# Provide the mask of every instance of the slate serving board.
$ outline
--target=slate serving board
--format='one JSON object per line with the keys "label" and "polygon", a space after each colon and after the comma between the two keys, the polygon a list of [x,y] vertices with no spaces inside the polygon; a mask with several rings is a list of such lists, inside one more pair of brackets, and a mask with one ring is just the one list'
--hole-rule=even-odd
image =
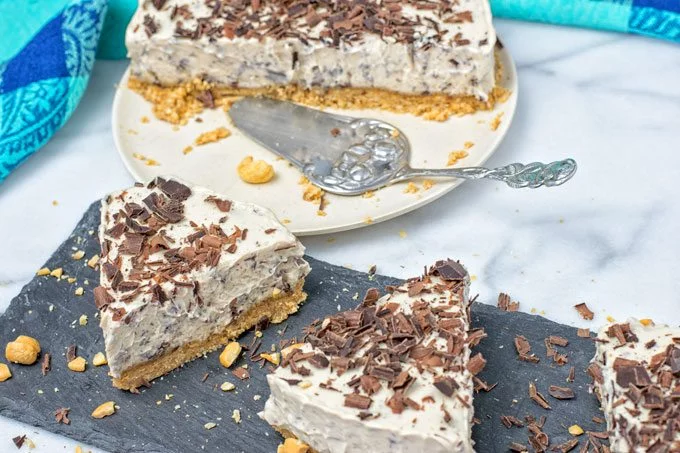
{"label": "slate serving board", "polygon": [[[217,353],[209,354],[154,382],[152,387],[137,395],[113,389],[106,368],[89,366],[84,374],[67,370],[65,354],[68,345],[77,344],[79,354],[91,361],[94,354],[104,349],[91,291],[98,283],[98,273],[84,262],[99,251],[96,235],[99,219],[99,203],[94,203],[69,237],[45,264],[50,269],[62,267],[65,274],[78,278],[74,284],[51,277],[37,277],[24,287],[0,319],[0,347],[22,333],[37,338],[45,352],[52,354],[52,370],[43,377],[39,364],[31,366],[10,365],[13,377],[0,385],[0,414],[58,433],[112,452],[275,452],[281,438],[257,416],[268,396],[265,369],[243,357],[237,364],[248,362],[252,378],[240,381],[219,365]],[[575,328],[557,324],[539,316],[503,312],[492,306],[476,303],[472,307],[473,326],[485,328],[489,336],[476,348],[489,362],[480,377],[497,386],[490,392],[477,394],[474,403],[476,417],[482,422],[472,430],[477,452],[485,453],[506,452],[511,441],[527,444],[526,428],[505,428],[500,421],[500,415],[547,417],[544,429],[554,445],[568,440],[567,426],[577,423],[586,430],[601,431],[603,427],[592,422],[591,418],[599,413],[597,401],[588,391],[589,380],[584,371],[594,353],[593,341],[577,337]],[[356,305],[367,289],[398,283],[397,279],[376,275],[371,278],[366,274],[331,265],[308,257],[313,270],[307,280],[308,301],[299,312],[282,324],[270,326],[263,334],[261,351],[285,338],[301,337],[301,329],[315,319]],[[544,339],[550,335],[561,335],[571,342],[566,348],[557,348],[570,359],[566,366],[555,366],[545,355]],[[517,360],[513,342],[516,334],[525,335],[541,362],[533,364]],[[101,403],[112,399],[120,408],[115,415],[98,421],[90,417],[92,410]],[[546,395],[550,384],[572,387],[576,394],[575,400],[559,401]],[[542,409],[527,397],[529,380],[535,380],[538,390],[548,398],[553,410]],[[58,424],[53,415],[59,407],[70,407],[70,425]],[[218,386],[225,381],[233,382],[237,388],[231,392],[222,392]],[[87,258],[77,261],[70,258],[75,249],[85,250]],[[567,385],[566,380],[571,365],[577,369],[575,382]],[[230,418],[234,409],[241,410],[242,421],[238,425]],[[77,321],[83,313],[90,317],[87,326],[80,326]],[[253,333],[249,332],[239,340],[246,345],[251,343]],[[209,422],[218,423],[214,429],[206,430],[203,425]],[[77,287],[84,287],[84,296],[75,296]]]}

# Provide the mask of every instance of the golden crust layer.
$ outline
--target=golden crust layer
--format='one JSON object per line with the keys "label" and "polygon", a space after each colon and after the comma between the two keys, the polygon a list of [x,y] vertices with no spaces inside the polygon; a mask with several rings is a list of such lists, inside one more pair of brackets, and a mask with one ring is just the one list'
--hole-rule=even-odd
{"label": "golden crust layer", "polygon": [[132,390],[161,376],[166,374],[182,365],[218,348],[229,342],[257,324],[258,321],[264,317],[268,317],[271,323],[279,323],[298,310],[299,305],[304,302],[307,296],[303,291],[304,278],[296,286],[293,292],[271,297],[258,303],[227,326],[224,330],[213,335],[202,341],[191,342],[144,363],[139,364],[124,371],[119,378],[113,378],[113,387],[125,390]]}
{"label": "golden crust layer", "polygon": [[213,86],[201,80],[195,80],[175,87],[165,87],[145,82],[130,76],[128,87],[142,96],[152,104],[153,113],[158,119],[175,124],[186,124],[190,118],[203,111],[205,104],[198,98],[203,98],[206,91],[210,90],[213,96],[215,105],[227,110],[238,97],[259,95],[321,108],[354,109],[377,109],[400,113],[409,113],[432,121],[444,121],[453,116],[471,114],[481,110],[492,110],[496,104],[506,102],[511,92],[500,85],[503,74],[503,67],[497,53],[496,58],[496,85],[485,102],[471,95],[459,96],[452,96],[440,93],[422,94],[406,94],[377,88],[356,88],[348,87],[324,89],[318,88],[305,89],[295,85],[275,86],[254,89]]}

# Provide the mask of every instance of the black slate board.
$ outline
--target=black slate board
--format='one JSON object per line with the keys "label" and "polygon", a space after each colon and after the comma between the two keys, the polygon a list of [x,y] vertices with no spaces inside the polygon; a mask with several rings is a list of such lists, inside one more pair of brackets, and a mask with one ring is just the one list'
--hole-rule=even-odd
{"label": "black slate board", "polygon": [[[248,381],[239,381],[220,365],[216,353],[195,361],[159,380],[138,395],[113,389],[105,367],[89,367],[83,374],[67,370],[65,354],[68,345],[77,343],[79,353],[90,361],[95,353],[104,349],[91,291],[98,282],[98,273],[85,265],[85,260],[76,261],[71,258],[74,248],[85,250],[87,258],[99,252],[96,234],[99,218],[98,202],[91,206],[72,234],[45,265],[51,269],[62,267],[67,274],[78,279],[74,285],[51,277],[36,277],[22,289],[0,320],[0,343],[2,347],[21,333],[39,339],[44,351],[52,354],[52,371],[42,377],[39,363],[29,367],[11,365],[13,378],[0,384],[0,414],[40,427],[113,452],[274,452],[282,439],[257,416],[268,396],[264,370],[250,361],[251,377]],[[477,451],[482,453],[505,452],[510,441],[527,442],[527,429],[520,428],[506,429],[500,422],[500,415],[548,417],[544,429],[554,445],[569,439],[566,428],[576,422],[586,430],[599,431],[605,429],[590,420],[599,413],[597,401],[588,391],[589,380],[584,371],[594,353],[593,341],[577,337],[575,328],[557,324],[539,316],[503,312],[492,306],[475,303],[472,309],[473,325],[485,328],[489,336],[476,348],[489,362],[481,377],[490,383],[499,383],[490,393],[477,393],[474,404],[476,416],[481,422],[473,431]],[[283,324],[270,326],[262,338],[262,350],[284,338],[300,335],[301,329],[313,320],[337,311],[355,306],[368,288],[397,283],[397,279],[375,275],[371,280],[368,275],[308,258],[313,269],[307,281],[308,302]],[[543,341],[548,335],[562,335],[570,340],[569,346],[560,350],[569,356],[569,364],[561,367],[552,364],[545,356]],[[513,343],[516,333],[526,336],[541,361],[538,365],[517,361]],[[549,411],[539,407],[527,397],[528,381],[533,379],[554,408]],[[570,401],[558,401],[546,395],[550,384],[568,385],[574,389],[577,398]],[[91,419],[90,414],[95,407],[110,399],[121,407],[115,415],[101,420]],[[60,407],[70,407],[71,425],[56,424],[53,412]],[[225,394],[218,387],[225,379],[237,385],[237,390]],[[576,367],[576,380],[572,385],[565,382],[571,365]],[[234,409],[241,410],[242,422],[238,425],[230,418]],[[76,322],[83,313],[89,316],[89,323],[83,327]],[[249,331],[240,341],[250,345],[253,333]],[[203,426],[213,421],[219,425],[208,432]],[[73,293],[80,285],[86,290],[80,298]],[[283,337],[278,333],[287,325]],[[210,377],[201,382],[207,372]]]}

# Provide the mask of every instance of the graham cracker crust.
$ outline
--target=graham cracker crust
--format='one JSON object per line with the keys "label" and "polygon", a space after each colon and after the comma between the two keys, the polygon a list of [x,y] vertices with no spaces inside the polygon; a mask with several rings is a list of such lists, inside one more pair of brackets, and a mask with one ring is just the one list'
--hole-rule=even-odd
{"label": "graham cracker crust", "polygon": [[291,293],[284,293],[277,296],[273,296],[258,303],[228,325],[222,331],[212,335],[203,341],[190,342],[172,351],[167,352],[149,361],[134,366],[124,371],[119,378],[113,378],[113,387],[125,390],[132,390],[174,370],[180,366],[222,346],[256,325],[258,321],[264,317],[268,317],[271,323],[279,323],[298,310],[299,305],[306,300],[307,294],[303,291],[304,279],[301,279]]}
{"label": "graham cracker crust", "polygon": [[444,121],[453,116],[459,116],[493,109],[496,104],[505,102],[512,93],[500,85],[504,71],[497,52],[496,54],[495,85],[485,102],[471,95],[453,96],[441,93],[415,94],[406,94],[383,89],[342,87],[325,89],[319,88],[306,89],[295,85],[273,86],[253,89],[215,86],[199,79],[177,86],[165,87],[142,81],[131,76],[127,86],[152,104],[152,111],[158,119],[175,124],[186,124],[190,118],[202,112],[205,107],[200,98],[205,98],[205,92],[210,89],[215,106],[227,111],[239,97],[259,95],[321,108],[354,109],[376,109],[390,111],[396,113],[407,113],[434,121]]}

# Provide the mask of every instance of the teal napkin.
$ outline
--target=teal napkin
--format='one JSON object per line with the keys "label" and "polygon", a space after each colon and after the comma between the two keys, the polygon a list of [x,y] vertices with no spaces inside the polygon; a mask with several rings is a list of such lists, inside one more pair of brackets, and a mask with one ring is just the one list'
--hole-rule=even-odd
{"label": "teal napkin", "polygon": [[0,91],[0,182],[30,155],[47,142],[52,136],[68,119],[78,104],[86,88],[92,68],[106,10],[106,0],[0,0]]}
{"label": "teal napkin", "polygon": [[532,21],[536,21],[633,33],[680,42],[680,0],[490,0],[494,16]]}

